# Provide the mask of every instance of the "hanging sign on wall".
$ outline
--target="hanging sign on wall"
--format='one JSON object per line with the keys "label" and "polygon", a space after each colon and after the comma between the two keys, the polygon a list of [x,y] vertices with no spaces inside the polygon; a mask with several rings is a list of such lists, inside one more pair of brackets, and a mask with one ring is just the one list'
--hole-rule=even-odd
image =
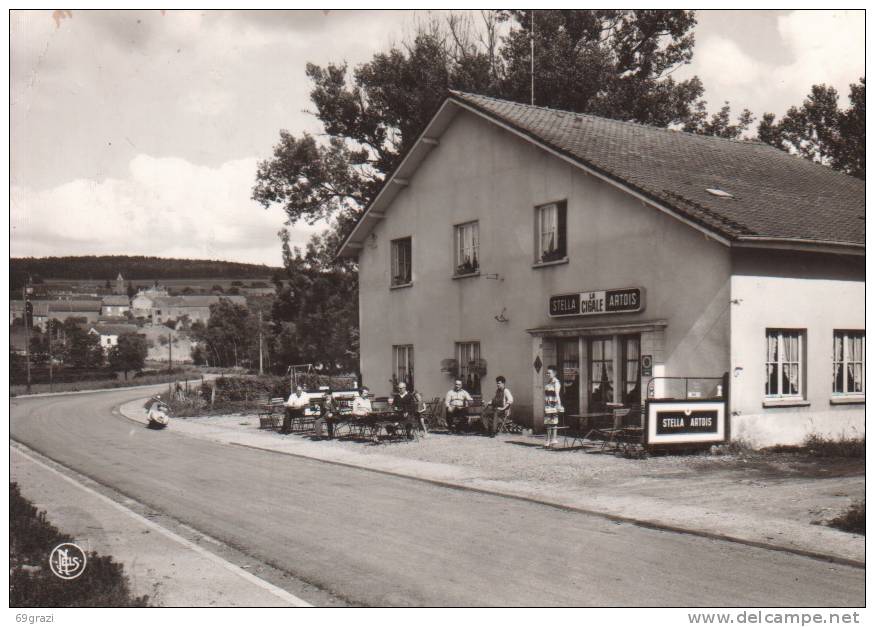
{"label": "hanging sign on wall", "polygon": [[642,287],[601,290],[551,296],[549,300],[549,313],[550,317],[581,316],[618,313],[631,313],[643,311],[644,307],[644,291]]}

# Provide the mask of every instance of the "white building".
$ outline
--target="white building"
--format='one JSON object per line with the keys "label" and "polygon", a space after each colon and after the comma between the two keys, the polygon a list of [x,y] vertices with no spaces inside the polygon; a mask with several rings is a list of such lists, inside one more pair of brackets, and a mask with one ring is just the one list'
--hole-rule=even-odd
{"label": "white building", "polygon": [[536,107],[454,92],[445,102],[364,213],[339,253],[359,259],[362,380],[379,394],[389,391],[390,380],[414,377],[416,387],[429,397],[443,394],[457,374],[474,386],[480,377],[487,395],[497,374],[506,376],[517,400],[517,418],[541,428],[544,370],[549,363],[560,366],[565,408],[571,414],[594,412],[610,403],[640,405],[648,389],[670,384],[659,377],[717,377],[730,373],[731,436],[759,445],[800,442],[807,434],[858,435],[864,431],[865,323],[864,182],[756,142],[738,142]]}

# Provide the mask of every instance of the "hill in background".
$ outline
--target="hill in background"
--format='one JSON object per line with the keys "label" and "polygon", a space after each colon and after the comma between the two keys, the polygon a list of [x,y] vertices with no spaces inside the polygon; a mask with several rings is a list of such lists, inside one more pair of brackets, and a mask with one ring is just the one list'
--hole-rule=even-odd
{"label": "hill in background", "polygon": [[126,281],[201,278],[222,279],[269,278],[282,269],[261,264],[251,264],[214,260],[183,259],[137,256],[114,255],[110,256],[81,256],[29,258],[10,258],[10,287],[21,286],[28,275],[38,281],[42,279],[56,279],[114,281],[120,272]]}

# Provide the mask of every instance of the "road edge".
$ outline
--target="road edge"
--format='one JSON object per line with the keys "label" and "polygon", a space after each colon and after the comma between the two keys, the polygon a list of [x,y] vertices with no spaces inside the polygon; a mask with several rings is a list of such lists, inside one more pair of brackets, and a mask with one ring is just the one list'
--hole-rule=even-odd
{"label": "road edge", "polygon": [[[592,515],[615,522],[631,524],[644,528],[694,536],[796,555],[865,570],[866,562],[828,553],[808,550],[776,543],[763,542],[735,536],[626,516],[570,505],[556,501],[547,500],[512,492],[473,486],[447,480],[435,479],[370,467],[366,465],[327,459],[294,452],[278,450],[245,443],[210,440],[218,444],[227,444],[275,454],[284,455],[401,478],[423,482],[442,487],[513,499],[554,508],[564,511]],[[139,424],[146,424],[145,418],[133,417],[121,411],[122,404],[113,408],[113,413]],[[176,432],[187,437],[196,437],[183,432]]]}
{"label": "road edge", "polygon": [[[280,587],[267,581],[163,526],[145,517],[106,495],[83,483],[76,478],[80,473],[14,439],[10,439],[10,447],[29,461],[57,476],[93,497],[131,518],[138,524],[145,526],[182,546],[185,549],[193,552],[295,607],[313,607],[310,603]],[[44,462],[39,457],[49,460],[55,467]],[[205,533],[197,532],[204,537],[209,538]],[[214,543],[220,541],[210,538]]]}

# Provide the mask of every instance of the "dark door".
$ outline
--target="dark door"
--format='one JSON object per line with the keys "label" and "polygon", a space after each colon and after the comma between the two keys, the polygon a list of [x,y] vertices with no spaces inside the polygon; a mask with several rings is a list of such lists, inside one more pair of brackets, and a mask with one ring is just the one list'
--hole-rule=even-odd
{"label": "dark door", "polygon": [[566,414],[579,414],[580,370],[578,337],[557,340],[557,365],[559,369],[558,375],[563,385],[561,399]]}

